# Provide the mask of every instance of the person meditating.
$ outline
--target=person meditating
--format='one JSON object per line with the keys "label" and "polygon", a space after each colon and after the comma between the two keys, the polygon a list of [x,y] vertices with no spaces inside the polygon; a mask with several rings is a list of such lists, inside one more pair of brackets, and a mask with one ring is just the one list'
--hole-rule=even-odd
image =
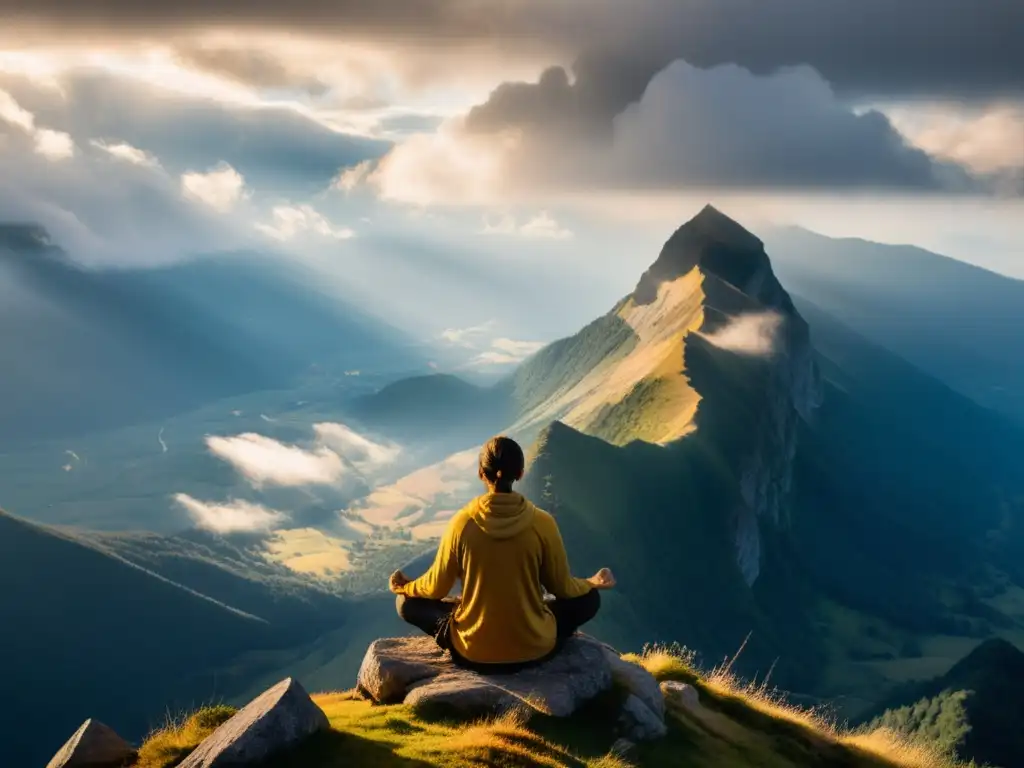
{"label": "person meditating", "polygon": [[[565,641],[597,614],[600,606],[600,590],[612,588],[617,582],[607,567],[588,579],[572,577],[560,532],[554,518],[511,489],[514,483],[522,478],[526,460],[519,444],[504,435],[491,439],[481,450],[478,474],[488,491],[472,501],[450,520],[430,570],[413,581],[398,570],[390,578],[390,590],[398,595],[396,605],[400,618],[434,637],[439,646],[450,651],[455,664],[485,673],[508,673],[545,661],[558,653]],[[463,583],[461,599],[445,600],[458,579]],[[555,599],[545,600],[545,590]]]}

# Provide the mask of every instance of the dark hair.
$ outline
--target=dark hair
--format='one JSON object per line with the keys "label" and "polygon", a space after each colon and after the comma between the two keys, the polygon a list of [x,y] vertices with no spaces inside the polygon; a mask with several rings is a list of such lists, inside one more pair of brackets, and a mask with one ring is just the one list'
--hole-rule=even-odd
{"label": "dark hair", "polygon": [[513,483],[521,476],[525,467],[525,459],[523,451],[519,444],[507,436],[499,435],[488,441],[483,447],[480,454],[479,465],[480,474],[489,482],[494,485],[497,491],[506,493],[511,492]]}

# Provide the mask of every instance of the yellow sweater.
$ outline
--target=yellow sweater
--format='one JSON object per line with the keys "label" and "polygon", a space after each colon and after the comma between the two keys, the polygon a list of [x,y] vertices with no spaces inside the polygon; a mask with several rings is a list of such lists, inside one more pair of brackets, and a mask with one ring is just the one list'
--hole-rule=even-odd
{"label": "yellow sweater", "polygon": [[572,577],[561,536],[554,518],[517,493],[492,493],[476,498],[452,518],[442,539],[432,567],[424,575],[406,585],[402,591],[408,597],[439,599],[447,596],[459,578],[463,582],[462,599],[453,616],[451,639],[455,651],[467,660],[478,663],[512,663],[536,660],[554,649],[556,641],[556,620],[543,601],[543,587],[559,599],[583,596],[593,587],[584,579]]}

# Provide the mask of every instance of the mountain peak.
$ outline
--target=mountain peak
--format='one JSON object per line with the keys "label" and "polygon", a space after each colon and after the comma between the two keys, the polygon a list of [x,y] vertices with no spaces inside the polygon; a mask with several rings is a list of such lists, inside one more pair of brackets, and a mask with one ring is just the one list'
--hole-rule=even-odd
{"label": "mountain peak", "polygon": [[770,266],[762,241],[725,214],[708,203],[697,215],[677,229],[665,244],[656,262],[644,273],[633,295],[637,304],[648,304],[656,299],[659,285],[686,274],[697,266],[745,292],[752,279]]}

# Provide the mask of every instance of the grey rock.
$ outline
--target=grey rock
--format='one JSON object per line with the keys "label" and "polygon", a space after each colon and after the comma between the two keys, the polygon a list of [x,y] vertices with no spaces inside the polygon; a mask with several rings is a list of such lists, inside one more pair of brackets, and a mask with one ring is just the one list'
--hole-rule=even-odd
{"label": "grey rock", "polygon": [[544,664],[509,675],[483,675],[460,668],[453,664],[449,654],[440,650],[430,637],[376,639],[368,648],[359,672],[358,687],[378,703],[402,702],[417,707],[444,705],[466,715],[505,711],[516,707],[549,715],[562,717],[570,715],[584,703],[612,687],[612,673],[603,644],[585,637],[571,637],[560,654]]}
{"label": "grey rock", "polygon": [[619,721],[620,726],[627,737],[633,741],[643,741],[661,738],[667,734],[667,727],[663,718],[651,710],[644,701],[631,693],[624,702]]}
{"label": "grey rock", "polygon": [[180,764],[180,768],[218,768],[256,763],[282,750],[295,746],[318,731],[329,728],[329,722],[323,711],[316,705],[298,682],[289,678],[270,688],[237,713],[205,739],[195,751]]}
{"label": "grey rock", "polygon": [[664,697],[657,681],[649,672],[639,665],[623,660],[619,653],[606,646],[605,651],[615,684],[641,700],[659,719],[664,720],[665,712]]}
{"label": "grey rock", "polygon": [[96,720],[87,719],[48,763],[47,768],[112,768],[126,765],[136,757],[136,750],[109,727]]}
{"label": "grey rock", "polygon": [[661,689],[670,707],[674,706],[697,714],[702,708],[699,693],[692,685],[675,681],[666,681],[661,684]]}

